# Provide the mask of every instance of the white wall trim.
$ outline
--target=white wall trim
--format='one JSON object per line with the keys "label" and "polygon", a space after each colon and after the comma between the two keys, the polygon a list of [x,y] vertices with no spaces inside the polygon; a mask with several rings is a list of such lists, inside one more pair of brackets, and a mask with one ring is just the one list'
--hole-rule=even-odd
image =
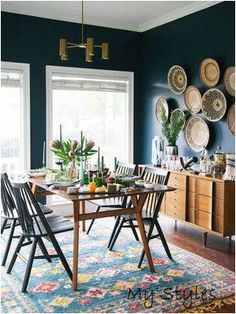
{"label": "white wall trim", "polygon": [[165,24],[183,17],[199,11],[217,4],[223,1],[199,1],[197,2],[189,5],[183,8],[174,10],[165,15],[164,15],[160,18],[155,19],[151,20],[146,23],[144,23],[137,28],[137,31],[142,32],[146,31],[159,26]]}
{"label": "white wall trim", "polygon": [[[46,68],[46,142],[48,147],[49,143],[52,139],[52,128],[50,125],[50,121],[52,121],[52,114],[53,116],[52,107],[52,85],[51,78],[53,73],[62,73],[75,74],[92,77],[100,77],[123,80],[127,80],[129,83],[129,91],[128,93],[129,97],[128,102],[128,112],[129,116],[128,127],[129,134],[128,143],[128,162],[133,163],[134,157],[134,72],[108,70],[92,69],[83,68],[67,67],[53,66],[47,65]],[[47,149],[47,166],[52,166],[51,163],[52,157],[50,149]]]}
{"label": "white wall trim", "polygon": [[2,61],[1,64],[1,69],[12,70],[18,70],[22,71],[24,76],[23,91],[23,111],[22,113],[23,119],[22,123],[23,127],[23,140],[26,151],[24,154],[23,162],[24,164],[23,166],[25,170],[29,170],[31,167],[31,140],[30,136],[31,132],[30,127],[30,64],[25,63],[9,62]]}
{"label": "white wall trim", "polygon": [[[89,25],[119,29],[139,32],[143,32],[156,27],[167,23],[201,10],[217,4],[223,1],[197,1],[193,4],[191,4],[183,8],[174,10],[165,15],[160,18],[154,19],[140,25],[135,25],[127,23],[121,22],[123,23],[115,22],[113,20],[105,21],[97,20],[96,18],[86,17],[86,24]],[[1,10],[7,12],[32,16],[57,20],[71,22],[80,24],[80,20],[77,15],[70,15],[56,11],[56,9],[53,13],[45,10],[41,10],[40,12],[36,9],[31,8],[27,8],[20,9],[11,4],[11,1],[8,1],[8,3],[2,6]]]}

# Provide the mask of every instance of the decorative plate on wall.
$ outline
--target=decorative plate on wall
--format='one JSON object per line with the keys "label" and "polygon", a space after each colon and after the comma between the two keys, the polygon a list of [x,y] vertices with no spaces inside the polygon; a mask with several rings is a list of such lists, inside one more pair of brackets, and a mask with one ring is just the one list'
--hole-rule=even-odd
{"label": "decorative plate on wall", "polygon": [[[185,116],[184,112],[180,109],[176,109],[171,113],[170,120],[173,121],[173,120],[177,122],[184,117],[185,117]],[[184,122],[183,122],[181,130],[184,128],[185,124],[185,119]]]}
{"label": "decorative plate on wall", "polygon": [[224,82],[226,90],[231,96],[235,96],[235,67],[230,67],[226,69],[224,76]]}
{"label": "decorative plate on wall", "polygon": [[227,115],[227,121],[229,129],[234,136],[235,134],[235,102],[230,108]]}
{"label": "decorative plate on wall", "polygon": [[210,133],[209,134],[209,129],[207,124],[200,116],[194,115],[187,120],[184,131],[185,139],[188,145],[193,151],[200,152],[203,148],[204,145],[206,147],[209,141]]}
{"label": "decorative plate on wall", "polygon": [[219,89],[213,88],[205,92],[202,98],[202,110],[203,114],[207,120],[212,121],[212,122],[220,120],[224,115],[226,111],[227,105],[226,99],[224,95]]}
{"label": "decorative plate on wall", "polygon": [[188,86],[184,94],[184,98],[186,106],[190,112],[194,114],[199,112],[201,109],[202,101],[202,97],[200,92],[195,86],[191,85],[192,86]]}
{"label": "decorative plate on wall", "polygon": [[202,82],[206,85],[210,87],[211,87],[215,86],[218,82],[220,77],[220,71],[218,63],[213,59],[209,58],[204,60],[203,60],[201,64],[200,65],[200,77]]}
{"label": "decorative plate on wall", "polygon": [[177,65],[174,65],[169,69],[167,78],[169,87],[173,93],[178,94],[180,94],[184,92],[187,86],[187,78],[186,74],[184,70],[181,66]]}
{"label": "decorative plate on wall", "polygon": [[[169,115],[169,111],[168,104],[165,98],[164,97],[160,97],[157,101],[155,111],[156,117],[158,121],[158,122],[163,123],[167,120]],[[166,118],[166,120],[163,120],[161,116],[161,112],[163,108],[164,109]]]}

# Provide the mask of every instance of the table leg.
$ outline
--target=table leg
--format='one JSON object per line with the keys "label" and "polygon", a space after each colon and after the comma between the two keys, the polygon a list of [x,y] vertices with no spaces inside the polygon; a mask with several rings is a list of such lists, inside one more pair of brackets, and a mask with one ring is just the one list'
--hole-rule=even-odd
{"label": "table leg", "polygon": [[[85,201],[81,201],[80,204],[81,208],[80,206],[81,212],[81,214],[85,214]],[[82,231],[85,232],[86,231],[86,227],[85,220],[83,220],[82,223]]]}
{"label": "table leg", "polygon": [[79,205],[77,202],[73,202],[74,216],[74,227],[73,246],[73,269],[72,273],[73,277],[72,284],[73,291],[76,291],[77,289],[78,275],[78,264],[79,246]]}
{"label": "table leg", "polygon": [[147,239],[143,222],[141,214],[141,211],[144,203],[146,199],[146,195],[140,195],[139,199],[138,201],[136,196],[131,196],[132,202],[135,207],[137,207],[137,213],[134,214],[137,221],[139,231],[140,231],[141,236],[144,248],[149,266],[151,272],[155,272],[155,269],[153,263],[149,246]]}

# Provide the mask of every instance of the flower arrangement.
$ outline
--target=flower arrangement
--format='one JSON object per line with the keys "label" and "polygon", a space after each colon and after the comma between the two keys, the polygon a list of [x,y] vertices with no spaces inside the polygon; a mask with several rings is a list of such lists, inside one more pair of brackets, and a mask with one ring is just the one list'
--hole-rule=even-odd
{"label": "flower arrangement", "polygon": [[161,115],[162,121],[165,121],[162,124],[162,132],[164,136],[165,136],[167,140],[169,145],[173,146],[176,145],[176,141],[185,123],[185,118],[186,117],[182,116],[173,115],[173,111],[171,114],[171,116],[169,120],[168,121],[168,117],[167,117],[164,109],[161,110]]}
{"label": "flower arrangement", "polygon": [[96,153],[98,151],[92,148],[95,146],[95,142],[92,140],[88,141],[81,131],[81,133],[80,143],[76,140],[70,140],[70,139],[65,141],[53,140],[50,144],[50,148],[55,155],[60,158],[60,159],[65,166],[72,162],[72,163],[76,163],[79,164],[88,157]]}

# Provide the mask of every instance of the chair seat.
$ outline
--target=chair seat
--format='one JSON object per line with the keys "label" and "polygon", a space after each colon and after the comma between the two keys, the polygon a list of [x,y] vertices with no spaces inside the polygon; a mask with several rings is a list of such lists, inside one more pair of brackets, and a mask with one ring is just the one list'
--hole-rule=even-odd
{"label": "chair seat", "polygon": [[[142,218],[145,220],[150,220],[150,221],[152,220],[152,216],[144,210],[143,212],[142,210]],[[134,215],[133,214],[130,214],[126,215],[122,215],[122,217],[126,218],[128,220],[136,220]]]}
{"label": "chair seat", "polygon": [[115,198],[102,199],[96,200],[91,200],[90,202],[100,207],[121,207],[122,203],[122,199],[123,200],[121,197],[117,197]]}
{"label": "chair seat", "polygon": [[[8,216],[3,213],[5,212],[1,212],[1,217],[5,219],[9,219],[11,220],[18,219],[18,214],[15,208],[13,211],[13,216]],[[39,203],[41,209],[44,215],[45,214],[50,214],[54,211],[45,205]]]}
{"label": "chair seat", "polygon": [[[54,234],[64,232],[73,230],[74,226],[72,221],[61,216],[56,216],[52,215],[52,216],[47,218],[47,221],[51,229]],[[37,223],[34,223],[34,227],[35,233],[32,231],[31,233],[25,234],[23,235],[30,236],[48,236],[48,233],[43,225],[44,224],[40,221],[39,220],[37,225]],[[41,229],[41,233],[39,229],[39,227]]]}

